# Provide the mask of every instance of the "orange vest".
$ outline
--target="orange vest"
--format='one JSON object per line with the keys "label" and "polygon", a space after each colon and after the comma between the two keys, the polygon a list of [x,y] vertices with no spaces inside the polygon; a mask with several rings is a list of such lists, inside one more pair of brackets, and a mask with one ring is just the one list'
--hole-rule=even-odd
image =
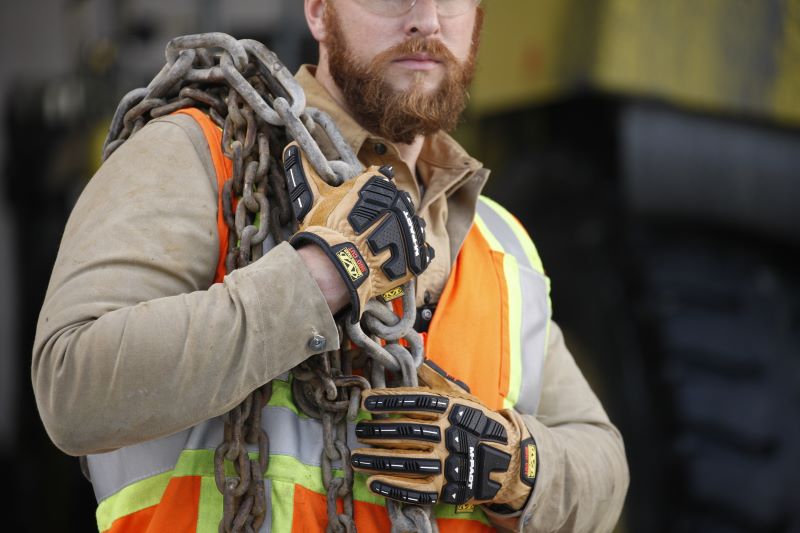
{"label": "orange vest", "polygon": [[[481,196],[474,221],[454,264],[426,336],[426,355],[451,375],[467,383],[473,393],[492,409],[512,407],[523,413],[535,414],[538,403],[550,320],[549,283],[534,245],[519,222],[495,202]],[[221,420],[216,418],[174,435],[87,458],[98,502],[98,530],[113,532],[216,532],[222,513],[222,498],[214,484],[213,450],[221,440]],[[264,478],[269,499],[268,516],[261,531],[292,532],[324,531],[327,523],[327,504],[320,473],[321,423],[301,414],[292,400],[289,375],[273,380],[273,395],[261,419],[271,439],[269,467]],[[206,136],[217,175],[219,195],[218,218],[220,249],[215,282],[223,282],[229,232],[222,214],[222,186],[232,173],[232,163],[221,153],[221,131],[206,115],[194,108],[177,111],[195,118]],[[392,528],[382,499],[367,490],[364,475],[356,474],[353,487],[355,520],[359,533],[387,532]],[[446,503],[435,506],[440,532],[493,531],[480,507],[461,509]],[[356,444],[351,426],[349,439],[351,448]]]}

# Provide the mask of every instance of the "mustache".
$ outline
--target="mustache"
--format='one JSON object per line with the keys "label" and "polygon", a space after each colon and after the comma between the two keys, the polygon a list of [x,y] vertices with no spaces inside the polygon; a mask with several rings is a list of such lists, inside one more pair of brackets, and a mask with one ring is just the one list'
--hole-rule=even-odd
{"label": "mustache", "polygon": [[421,37],[414,37],[400,43],[379,54],[372,62],[377,65],[388,63],[398,58],[416,54],[424,54],[429,56],[434,60],[450,65],[459,63],[453,54],[440,40]]}

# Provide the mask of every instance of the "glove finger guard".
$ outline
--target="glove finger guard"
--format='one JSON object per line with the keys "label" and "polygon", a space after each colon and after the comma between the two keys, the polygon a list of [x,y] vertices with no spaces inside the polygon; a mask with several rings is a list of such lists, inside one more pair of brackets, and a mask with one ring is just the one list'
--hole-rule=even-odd
{"label": "glove finger guard", "polygon": [[487,503],[506,504],[515,508],[521,508],[530,494],[535,478],[536,449],[532,439],[516,413],[510,410],[496,412],[486,407],[471,395],[454,392],[438,393],[425,388],[394,388],[364,391],[363,408],[372,413],[398,415],[402,417],[358,423],[355,431],[359,441],[376,447],[353,450],[351,463],[355,469],[372,475],[367,481],[368,487],[375,493],[407,503],[416,503],[423,500],[459,505]]}
{"label": "glove finger guard", "polygon": [[352,304],[350,320],[357,322],[368,298],[398,293],[395,289],[425,270],[434,256],[434,250],[425,241],[424,222],[416,213],[409,194],[398,190],[391,178],[393,173],[389,167],[370,167],[365,173],[337,187],[326,184],[313,169],[296,143],[289,143],[284,152],[284,163],[289,194],[294,213],[300,225],[299,231],[289,241],[295,248],[311,242],[321,247],[333,261],[349,290]]}

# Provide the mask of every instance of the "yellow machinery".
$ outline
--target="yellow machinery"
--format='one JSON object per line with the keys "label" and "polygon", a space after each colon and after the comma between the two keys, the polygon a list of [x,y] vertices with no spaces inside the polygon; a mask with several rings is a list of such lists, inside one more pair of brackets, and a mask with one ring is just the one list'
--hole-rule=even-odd
{"label": "yellow machinery", "polygon": [[480,115],[512,109],[547,100],[587,87],[606,92],[664,100],[681,106],[714,113],[733,113],[795,125],[800,124],[800,0],[484,0],[487,16],[479,66],[472,94],[473,111]]}

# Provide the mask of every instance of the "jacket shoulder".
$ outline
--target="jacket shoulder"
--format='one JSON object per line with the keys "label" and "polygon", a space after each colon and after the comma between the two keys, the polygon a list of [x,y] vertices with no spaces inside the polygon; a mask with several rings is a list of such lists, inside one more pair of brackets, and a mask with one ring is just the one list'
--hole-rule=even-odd
{"label": "jacket shoulder", "polygon": [[216,194],[218,186],[216,175],[217,173],[213,161],[212,150],[219,150],[219,147],[209,145],[210,140],[207,137],[201,125],[196,118],[185,113],[174,113],[151,120],[144,128],[151,127],[156,124],[168,124],[177,127],[174,131],[182,131],[181,135],[172,134],[168,139],[163,141],[173,144],[189,142],[202,162],[205,173]]}

